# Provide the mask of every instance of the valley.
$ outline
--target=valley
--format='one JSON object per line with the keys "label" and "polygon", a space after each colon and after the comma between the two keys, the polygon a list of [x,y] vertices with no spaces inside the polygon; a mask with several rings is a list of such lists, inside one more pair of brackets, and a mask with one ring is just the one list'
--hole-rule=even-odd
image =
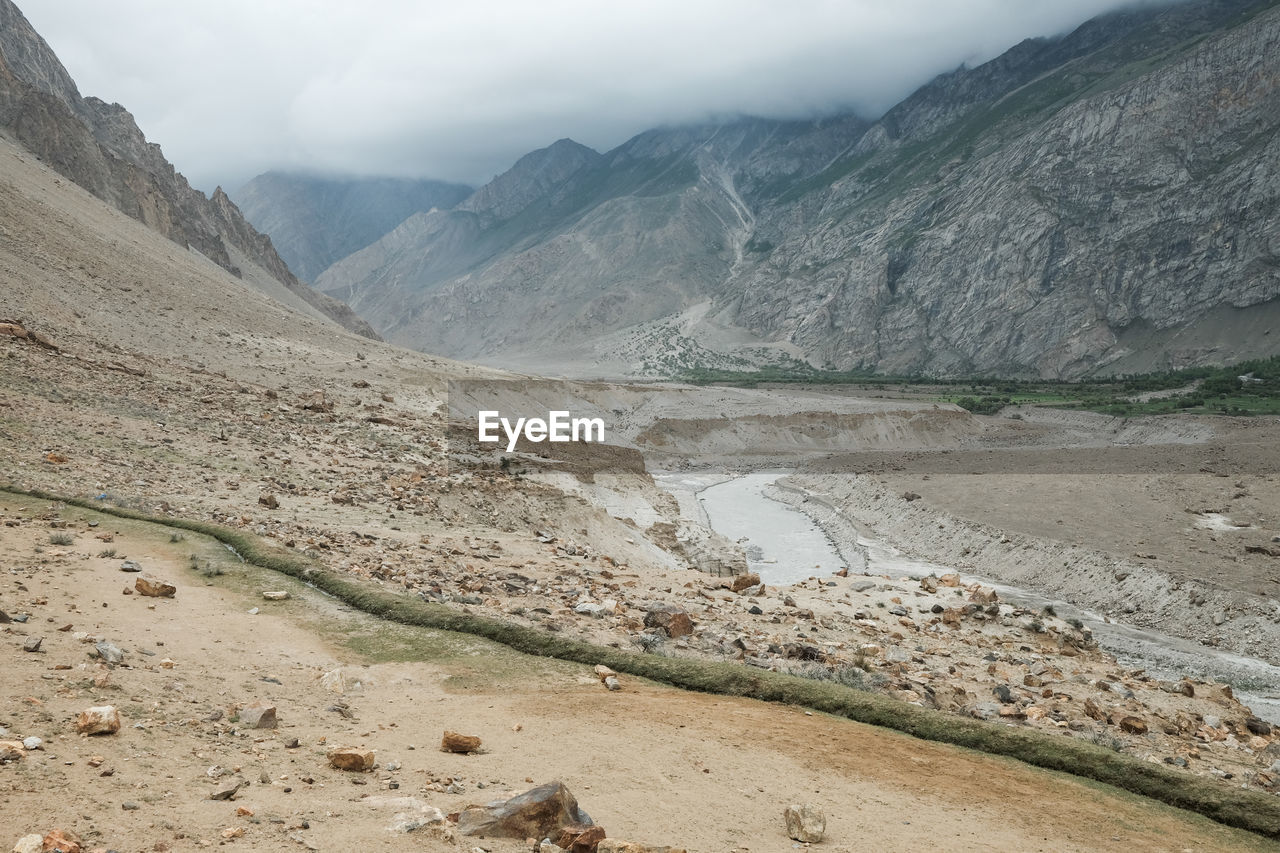
{"label": "valley", "polygon": [[[270,172],[241,199],[193,190],[120,106],[86,98],[9,0],[0,0],[0,788],[0,849],[72,853],[212,849],[656,853],[787,850],[1272,850],[1280,836],[1280,420],[1275,413],[1274,242],[1263,228],[1274,207],[1275,4],[1216,0],[1121,11],[938,79],[874,122],[852,116],[655,129],[603,154],[563,138],[483,186]],[[560,412],[603,425],[604,442],[480,441],[479,412],[526,418]],[[1213,85],[1235,90],[1202,115],[1182,171],[1140,160]],[[1120,278],[1088,247],[1107,210],[1127,218]],[[1087,161],[1131,175],[1102,211],[1088,207],[1099,174]],[[526,796],[565,797],[579,805],[499,824]],[[1196,192],[1199,199],[1174,227],[1147,218]],[[787,806],[824,815],[817,833],[788,826]],[[1211,177],[1197,158],[1239,144]],[[1019,234],[976,234],[997,212]]]}

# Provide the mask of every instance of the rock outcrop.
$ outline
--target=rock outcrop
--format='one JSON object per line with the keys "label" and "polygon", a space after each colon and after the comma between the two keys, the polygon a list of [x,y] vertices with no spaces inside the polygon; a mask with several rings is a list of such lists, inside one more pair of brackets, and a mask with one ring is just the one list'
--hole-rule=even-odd
{"label": "rock outcrop", "polygon": [[469,806],[460,812],[457,829],[459,835],[495,838],[539,838],[555,833],[566,827],[590,827],[593,823],[591,818],[580,809],[573,794],[561,782],[551,782],[531,789],[508,800],[494,802],[484,806]]}

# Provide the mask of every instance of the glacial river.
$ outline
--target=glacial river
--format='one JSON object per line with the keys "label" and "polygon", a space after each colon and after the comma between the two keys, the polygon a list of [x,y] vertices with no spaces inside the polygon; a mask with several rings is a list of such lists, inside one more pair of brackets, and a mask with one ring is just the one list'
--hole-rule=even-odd
{"label": "glacial river", "polygon": [[[677,473],[654,475],[657,482],[677,497],[684,515],[741,544],[747,553],[749,568],[769,584],[786,585],[814,577],[826,577],[846,566],[851,573],[916,578],[955,570],[906,555],[894,547],[860,532],[855,543],[835,542],[807,514],[767,495],[788,472],[772,471],[735,476],[719,474]],[[978,582],[996,589],[1004,601],[1037,610],[1051,605],[1061,618],[1080,618],[1093,632],[1100,645],[1127,667],[1145,669],[1157,677],[1172,679],[1190,675],[1232,684],[1238,697],[1263,718],[1280,725],[1280,668],[1259,660],[1209,648],[1187,640],[1115,622],[1098,613],[962,571],[964,583]]]}

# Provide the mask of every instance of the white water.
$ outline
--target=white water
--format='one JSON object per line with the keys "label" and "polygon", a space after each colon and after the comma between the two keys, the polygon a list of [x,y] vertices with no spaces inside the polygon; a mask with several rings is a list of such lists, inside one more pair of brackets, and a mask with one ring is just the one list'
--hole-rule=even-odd
{"label": "white water", "polygon": [[784,473],[751,473],[702,489],[696,496],[712,530],[742,545],[747,552],[749,569],[759,574],[763,582],[774,585],[787,585],[813,577],[827,577],[847,565],[821,528],[801,512],[769,498],[762,492]]}
{"label": "white water", "polygon": [[[855,573],[917,578],[956,570],[906,555],[894,547],[864,534],[858,534],[855,554],[844,548],[845,556],[808,515],[765,494],[786,472],[758,472],[737,477],[665,475],[656,479],[688,504],[688,494],[695,493],[701,522],[749,550],[749,565],[767,584],[786,585],[814,576],[826,577],[846,566]],[[1102,615],[1036,593],[961,572],[963,583],[978,582],[996,589],[1002,600],[1036,611],[1050,605],[1061,618],[1078,618],[1090,628],[1101,646],[1127,667],[1147,669],[1154,677],[1174,680],[1188,675],[1248,687],[1235,689],[1236,695],[1259,716],[1280,725],[1280,668],[1262,661],[1208,648],[1187,640],[1114,622]]]}

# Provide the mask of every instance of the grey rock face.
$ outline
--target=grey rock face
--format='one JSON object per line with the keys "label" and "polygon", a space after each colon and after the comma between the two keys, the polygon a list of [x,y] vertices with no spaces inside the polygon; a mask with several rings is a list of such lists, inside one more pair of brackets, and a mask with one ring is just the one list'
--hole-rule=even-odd
{"label": "grey rock face", "polygon": [[211,199],[192,187],[164,157],[159,145],[148,142],[125,107],[81,96],[65,68],[11,0],[0,0],[0,126],[49,166],[88,191],[184,247],[193,248],[238,277],[242,272],[232,260],[232,251],[238,251],[324,315],[361,334],[377,337],[371,328],[351,312],[350,308],[311,290],[296,279],[276,253],[269,239],[255,231],[219,187]]}
{"label": "grey rock face", "polygon": [[[414,215],[371,246],[336,263],[318,277],[316,287],[348,301],[393,341],[418,348],[509,363],[577,342],[602,353],[631,347],[636,362],[692,367],[709,349],[735,353],[760,344],[777,344],[823,367],[948,375],[996,372],[1072,377],[1099,370],[1153,369],[1280,352],[1267,318],[1280,319],[1280,237],[1274,225],[1280,193],[1280,9],[1250,0],[1199,0],[1103,16],[1059,39],[1028,40],[985,65],[940,76],[872,124],[852,116],[807,123],[757,120],[649,131],[602,155],[565,140],[529,156],[453,210]],[[691,340],[686,361],[675,365],[666,354]]]}
{"label": "grey rock face", "polygon": [[450,209],[471,194],[472,188],[438,181],[383,178],[330,178],[270,171],[253,179],[233,195],[247,219],[271,238],[280,255],[300,278],[309,282],[330,265],[377,240],[413,214]]}

